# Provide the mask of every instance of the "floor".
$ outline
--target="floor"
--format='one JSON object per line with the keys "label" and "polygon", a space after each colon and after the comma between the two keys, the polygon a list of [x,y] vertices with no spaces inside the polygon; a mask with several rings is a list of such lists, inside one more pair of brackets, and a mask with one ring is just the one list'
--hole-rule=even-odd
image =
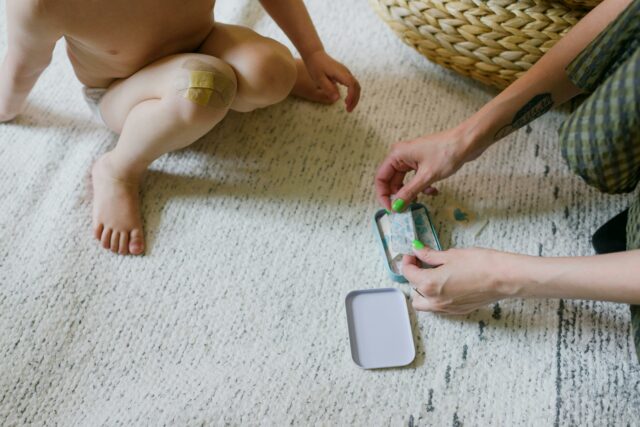
{"label": "floor", "polygon": [[[88,171],[93,161],[117,140],[92,117],[84,104],[61,44],[30,99],[26,112],[14,123],[0,126],[0,425],[125,425],[628,425],[640,419],[640,370],[630,338],[628,309],[625,305],[579,301],[511,300],[461,318],[411,312],[418,357],[409,368],[368,371],[359,369],[350,358],[344,299],[350,290],[395,286],[386,275],[372,229],[372,217],[379,208],[373,193],[373,174],[392,142],[451,127],[487,102],[495,92],[427,62],[397,39],[363,1],[324,0],[307,3],[328,51],[351,67],[363,85],[362,105],[350,115],[339,105],[324,107],[295,100],[249,114],[231,114],[219,127],[188,149],[166,156],[153,165],[144,185],[143,207],[149,247],[146,257],[120,257],[102,251],[91,238]],[[596,227],[625,206],[629,196],[603,196],[570,174],[560,156],[555,132],[566,111],[554,111],[494,147],[440,186],[441,196],[421,199],[430,207],[444,247],[482,246],[540,256],[592,255],[589,238]],[[280,40],[285,39],[255,1],[219,0],[218,19],[247,25]],[[483,230],[454,222],[451,207],[461,207],[487,223]],[[3,19],[0,34],[7,34]]]}

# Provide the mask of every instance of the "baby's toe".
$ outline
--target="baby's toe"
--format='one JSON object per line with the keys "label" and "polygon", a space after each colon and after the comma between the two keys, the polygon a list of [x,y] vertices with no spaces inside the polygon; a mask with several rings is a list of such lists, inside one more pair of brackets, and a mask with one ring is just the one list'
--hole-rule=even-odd
{"label": "baby's toe", "polygon": [[111,241],[112,229],[105,227],[102,233],[101,242],[102,245],[104,249],[110,249],[111,243]]}
{"label": "baby's toe", "polygon": [[144,240],[142,230],[136,229],[131,231],[129,238],[129,250],[131,254],[135,255],[139,255],[143,253],[144,249]]}
{"label": "baby's toe", "polygon": [[97,224],[94,228],[94,238],[97,240],[101,240],[103,231],[104,230],[104,226],[101,222],[100,224]]}
{"label": "baby's toe", "polygon": [[116,230],[115,229],[112,233],[111,238],[110,248],[112,252],[117,253],[119,249],[120,241],[120,232]]}
{"label": "baby's toe", "polygon": [[118,253],[122,255],[128,255],[129,253],[129,233],[125,232],[121,232],[120,235],[119,249]]}

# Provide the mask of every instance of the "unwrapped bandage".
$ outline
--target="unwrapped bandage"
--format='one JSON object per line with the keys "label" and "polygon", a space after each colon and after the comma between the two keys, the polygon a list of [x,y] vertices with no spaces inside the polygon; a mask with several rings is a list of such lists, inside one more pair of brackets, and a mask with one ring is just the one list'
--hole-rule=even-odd
{"label": "unwrapped bandage", "polygon": [[413,254],[413,242],[417,237],[413,214],[410,208],[405,211],[400,213],[393,213],[390,217],[390,247],[391,251],[397,254]]}

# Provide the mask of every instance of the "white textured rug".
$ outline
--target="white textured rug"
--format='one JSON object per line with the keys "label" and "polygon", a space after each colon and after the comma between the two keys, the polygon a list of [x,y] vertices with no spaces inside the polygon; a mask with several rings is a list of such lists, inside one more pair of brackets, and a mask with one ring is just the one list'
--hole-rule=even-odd
{"label": "white textured rug", "polygon": [[[362,105],[350,116],[338,105],[328,108],[293,100],[253,114],[233,114],[195,146],[157,161],[146,181],[143,200],[149,249],[145,258],[115,256],[100,249],[92,239],[85,177],[92,162],[115,142],[115,137],[91,119],[61,46],[32,96],[26,113],[15,123],[0,126],[0,425],[121,425],[314,425],[628,425],[640,420],[640,373],[630,338],[628,308],[622,305],[575,301],[508,301],[461,319],[412,313],[419,357],[410,368],[373,371],[359,370],[350,359],[343,297],[351,290],[390,286],[369,223],[377,207],[373,192],[373,173],[393,141],[449,127],[487,102],[493,92],[427,62],[395,38],[369,9],[365,1],[311,1],[309,7],[329,51],[349,65],[364,86]],[[555,111],[493,149],[441,186],[442,195],[430,201],[444,245],[478,245],[545,256],[592,254],[588,238],[597,226],[625,205],[627,198],[602,196],[571,175],[561,161],[555,133],[564,113]],[[254,1],[219,0],[220,20],[243,23],[282,40],[282,35]],[[449,205],[465,206],[490,222],[478,240],[470,230],[454,226],[445,213]],[[0,40],[6,44],[4,20]]]}

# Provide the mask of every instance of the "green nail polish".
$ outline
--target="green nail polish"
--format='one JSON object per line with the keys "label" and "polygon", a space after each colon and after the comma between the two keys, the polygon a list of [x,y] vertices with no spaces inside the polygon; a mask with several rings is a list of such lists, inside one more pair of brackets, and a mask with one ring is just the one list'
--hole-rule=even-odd
{"label": "green nail polish", "polygon": [[421,241],[416,239],[415,241],[414,239],[412,243],[414,248],[418,250],[421,250],[425,248],[425,246]]}
{"label": "green nail polish", "polygon": [[405,205],[405,201],[402,199],[397,199],[393,202],[392,207],[393,211],[397,212],[401,212],[403,209]]}
{"label": "green nail polish", "polygon": [[389,215],[391,215],[392,212],[390,210],[386,209],[385,208],[385,212]]}

